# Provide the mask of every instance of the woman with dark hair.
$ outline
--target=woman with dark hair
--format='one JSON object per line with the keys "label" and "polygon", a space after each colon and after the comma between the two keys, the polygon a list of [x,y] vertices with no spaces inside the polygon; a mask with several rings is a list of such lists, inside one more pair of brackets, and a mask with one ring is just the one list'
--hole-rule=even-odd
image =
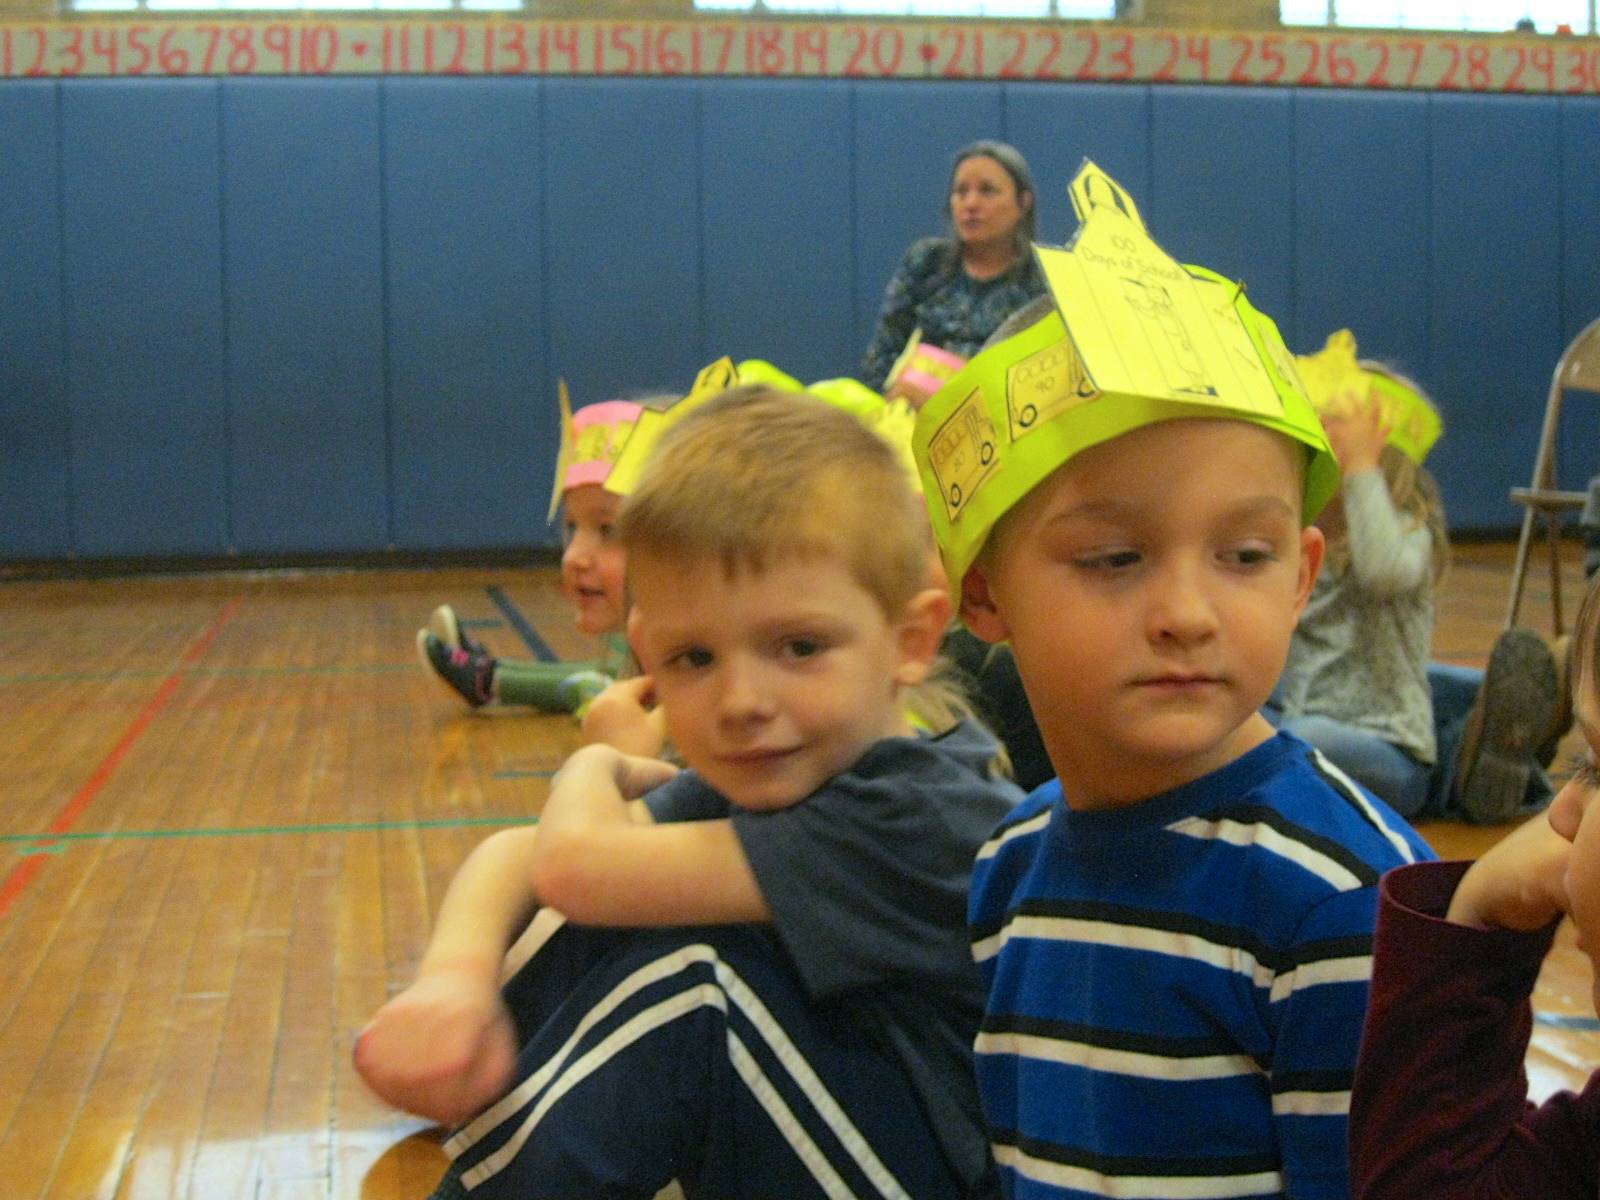
{"label": "woman with dark hair", "polygon": [[888,285],[875,334],[865,357],[861,378],[870,387],[906,397],[917,407],[928,397],[915,383],[902,378],[890,382],[890,373],[914,332],[922,345],[935,347],[964,359],[976,352],[1005,317],[1044,290],[1044,281],[1028,249],[1035,233],[1035,192],[1031,172],[1023,156],[1009,144],[984,139],[960,149],[953,162],[946,207],[951,236],[920,239],[911,246]]}

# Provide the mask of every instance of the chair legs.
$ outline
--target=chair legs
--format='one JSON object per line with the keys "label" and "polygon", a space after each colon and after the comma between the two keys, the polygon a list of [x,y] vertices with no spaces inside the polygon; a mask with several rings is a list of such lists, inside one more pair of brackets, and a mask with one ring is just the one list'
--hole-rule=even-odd
{"label": "chair legs", "polygon": [[1552,637],[1560,637],[1564,631],[1562,608],[1561,570],[1560,552],[1561,532],[1559,520],[1554,514],[1547,514],[1545,522],[1549,547],[1551,582],[1550,580],[1553,630]]}

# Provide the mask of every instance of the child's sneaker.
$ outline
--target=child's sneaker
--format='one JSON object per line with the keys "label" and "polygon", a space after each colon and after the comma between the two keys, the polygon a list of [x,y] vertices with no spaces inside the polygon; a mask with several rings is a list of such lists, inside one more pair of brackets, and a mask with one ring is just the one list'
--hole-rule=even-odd
{"label": "child's sneaker", "polygon": [[1469,716],[1457,758],[1456,779],[1457,802],[1467,820],[1484,824],[1504,822],[1524,815],[1543,742],[1557,719],[1559,673],[1550,649],[1539,635],[1525,628],[1511,628],[1502,633],[1493,646],[1478,697]]}
{"label": "child's sneaker", "polygon": [[467,634],[452,606],[445,604],[437,607],[430,616],[426,629],[450,650],[465,650],[470,654],[488,654],[486,648]]}
{"label": "child's sneaker", "polygon": [[495,664],[494,658],[478,646],[452,648],[427,628],[417,631],[416,645],[420,659],[431,674],[472,707],[482,706],[493,698],[491,687]]}

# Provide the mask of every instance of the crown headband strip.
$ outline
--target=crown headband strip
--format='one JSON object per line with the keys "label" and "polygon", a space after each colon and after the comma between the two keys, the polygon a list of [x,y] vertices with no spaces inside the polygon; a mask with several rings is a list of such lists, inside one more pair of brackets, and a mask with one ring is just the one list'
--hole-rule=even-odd
{"label": "crown headband strip", "polygon": [[563,480],[564,489],[569,489],[587,484],[604,484],[610,474],[618,453],[629,437],[643,409],[639,404],[627,401],[613,400],[587,406],[574,413],[573,422],[575,453]]}
{"label": "crown headband strip", "polygon": [[1303,519],[1310,521],[1338,487],[1338,465],[1274,323],[1247,301],[1242,286],[1204,268],[1179,265],[1151,239],[1131,198],[1112,178],[1086,159],[1070,189],[1081,227],[1068,248],[1033,247],[1057,309],[1041,321],[980,353],[929,401],[918,416],[913,443],[931,519],[952,586],[957,588],[999,519],[1054,470],[1085,449],[1157,421],[1201,417],[1243,420],[1281,433],[1308,447]]}

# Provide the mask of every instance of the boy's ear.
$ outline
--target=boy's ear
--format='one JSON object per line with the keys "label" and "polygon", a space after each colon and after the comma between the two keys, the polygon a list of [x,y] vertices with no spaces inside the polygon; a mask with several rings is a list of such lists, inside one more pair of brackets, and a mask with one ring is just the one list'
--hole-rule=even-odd
{"label": "boy's ear", "polygon": [[629,605],[625,626],[625,634],[629,649],[635,661],[642,665],[643,660],[639,652],[639,637],[641,621],[638,605]]}
{"label": "boy's ear", "polygon": [[952,614],[952,601],[942,589],[929,588],[917,593],[906,607],[899,631],[900,661],[895,674],[896,682],[904,686],[912,686],[922,682],[927,676],[930,666],[937,655]]}
{"label": "boy's ear", "polygon": [[1295,611],[1297,619],[1305,607],[1324,558],[1326,544],[1324,532],[1314,525],[1308,525],[1301,530],[1301,549]]}
{"label": "boy's ear", "polygon": [[994,599],[984,565],[974,563],[962,580],[960,614],[963,621],[976,636],[992,644],[1003,642],[1009,637],[1009,631]]}

